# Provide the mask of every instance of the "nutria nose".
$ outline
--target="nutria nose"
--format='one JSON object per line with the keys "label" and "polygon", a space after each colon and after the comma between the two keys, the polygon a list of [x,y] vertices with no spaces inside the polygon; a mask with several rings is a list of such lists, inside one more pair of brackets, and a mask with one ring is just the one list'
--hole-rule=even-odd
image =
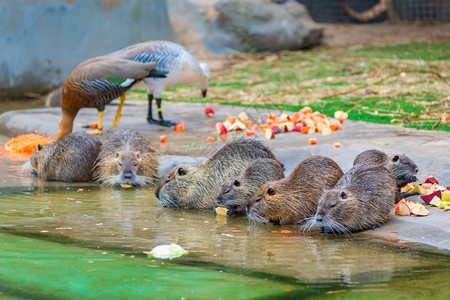
{"label": "nutria nose", "polygon": [[323,220],[323,215],[320,214],[315,216],[315,220],[318,222],[322,222]]}
{"label": "nutria nose", "polygon": [[124,179],[132,179],[133,177],[133,173],[131,172],[124,172],[123,177],[124,175]]}
{"label": "nutria nose", "polygon": [[218,197],[217,197],[215,201],[217,205],[218,204],[222,204],[222,197],[220,196]]}

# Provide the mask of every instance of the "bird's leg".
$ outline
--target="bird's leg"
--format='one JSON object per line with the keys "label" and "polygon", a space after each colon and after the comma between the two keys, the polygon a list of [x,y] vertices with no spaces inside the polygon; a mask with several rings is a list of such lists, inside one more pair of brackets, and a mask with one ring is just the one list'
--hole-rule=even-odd
{"label": "bird's leg", "polygon": [[161,98],[156,98],[157,108],[159,119],[159,125],[167,127],[170,127],[175,125],[177,124],[173,122],[168,120],[164,120],[163,118],[161,104]]}
{"label": "bird's leg", "polygon": [[159,121],[154,119],[153,120],[152,113],[152,108],[153,94],[148,93],[148,114],[147,119],[148,123],[153,124],[159,124]]}
{"label": "bird's leg", "polygon": [[103,116],[104,112],[102,111],[98,111],[99,120],[98,123],[97,130],[90,131],[86,131],[86,133],[91,134],[99,135],[103,133]]}
{"label": "bird's leg", "polygon": [[126,97],[126,93],[124,93],[120,98],[120,103],[118,109],[117,109],[115,117],[113,122],[108,130],[109,131],[110,131],[116,126],[119,124],[120,120],[122,114],[121,113]]}

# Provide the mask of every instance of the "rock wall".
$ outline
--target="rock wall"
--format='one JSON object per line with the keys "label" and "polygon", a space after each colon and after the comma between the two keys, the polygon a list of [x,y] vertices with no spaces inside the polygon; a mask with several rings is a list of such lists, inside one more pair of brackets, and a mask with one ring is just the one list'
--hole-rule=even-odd
{"label": "rock wall", "polygon": [[15,1],[0,1],[0,100],[6,98],[20,97],[27,93],[44,93],[63,83],[74,67],[86,59],[113,51],[135,43],[153,39],[175,40],[175,36],[169,21],[165,0],[65,0],[61,1],[53,0],[13,0]]}

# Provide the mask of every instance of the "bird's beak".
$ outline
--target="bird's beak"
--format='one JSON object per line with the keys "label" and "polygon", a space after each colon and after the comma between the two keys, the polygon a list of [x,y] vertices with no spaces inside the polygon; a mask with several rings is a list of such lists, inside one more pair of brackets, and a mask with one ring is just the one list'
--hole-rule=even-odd
{"label": "bird's beak", "polygon": [[207,93],[207,89],[203,90],[202,91],[202,96],[205,97],[206,97]]}

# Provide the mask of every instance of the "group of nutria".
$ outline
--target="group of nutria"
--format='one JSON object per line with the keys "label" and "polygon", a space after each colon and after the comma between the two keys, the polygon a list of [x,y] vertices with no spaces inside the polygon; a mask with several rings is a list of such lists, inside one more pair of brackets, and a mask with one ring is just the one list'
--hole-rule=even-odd
{"label": "group of nutria", "polygon": [[[394,205],[403,196],[398,190],[408,183],[418,179],[414,176],[418,171],[416,164],[405,155],[389,156],[378,150],[366,150],[355,158],[352,169],[344,174],[340,167],[330,158],[316,155],[308,157],[299,163],[288,177],[284,177],[284,167],[265,144],[254,139],[239,139],[227,143],[204,162],[197,166],[182,164],[173,168],[162,178],[154,193],[162,206],[208,209],[227,208],[227,215],[246,214],[251,222],[283,225],[292,224],[303,225],[307,230],[317,226],[322,233],[341,233],[346,234],[374,228],[386,222]],[[37,176],[45,180],[70,181],[86,181],[91,179],[105,186],[120,186],[125,187],[155,184],[158,180],[158,162],[154,147],[139,133],[128,131],[118,131],[109,135],[103,144],[97,137],[81,133],[73,133],[58,142],[39,146],[32,155],[31,162]]]}
{"label": "group of nutria", "polygon": [[228,215],[239,214],[246,214],[251,222],[286,225],[291,224],[303,225],[305,229],[319,226],[319,231],[325,233],[348,233],[361,231],[376,227],[386,222],[393,207],[400,197],[399,188],[410,182],[418,180],[415,175],[418,171],[416,164],[405,155],[395,155],[391,157],[380,151],[370,150],[361,153],[355,158],[353,168],[344,174],[340,167],[330,158],[322,156],[311,156],[300,162],[288,177],[284,177],[283,166],[276,158],[270,149],[261,142],[251,139],[240,139],[228,143],[203,163],[197,166],[183,165],[176,166],[164,176],[154,192],[162,206],[168,207],[211,208],[226,207]]}
{"label": "group of nutria", "polygon": [[31,165],[35,176],[45,181],[84,182],[93,180],[105,186],[116,186],[129,187],[155,184],[159,178],[158,173],[158,162],[155,149],[150,142],[137,132],[129,131],[116,131],[107,136],[106,140],[103,142],[96,136],[84,133],[72,133],[57,142],[40,145],[35,149],[30,159]]}

